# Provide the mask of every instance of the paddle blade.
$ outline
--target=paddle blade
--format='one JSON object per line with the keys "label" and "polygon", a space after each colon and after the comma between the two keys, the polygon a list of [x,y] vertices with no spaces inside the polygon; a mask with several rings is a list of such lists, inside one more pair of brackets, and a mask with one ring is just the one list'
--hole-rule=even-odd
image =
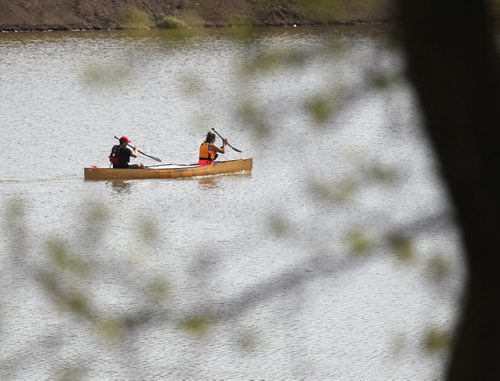
{"label": "paddle blade", "polygon": [[[158,162],[161,162],[161,159],[158,158],[145,153],[139,150],[137,150],[139,153],[154,160]],[[133,148],[133,147],[129,145],[129,146]]]}
{"label": "paddle blade", "polygon": [[[227,145],[233,149],[233,150],[237,152],[242,153],[242,151],[234,147],[229,144]],[[214,132],[216,134],[223,140],[225,139],[213,128],[211,128]]]}
{"label": "paddle blade", "polygon": [[158,162],[161,162],[162,160],[158,158],[150,156],[150,158]]}
{"label": "paddle blade", "polygon": [[139,153],[152,159],[158,162],[161,162],[162,160],[158,158],[147,154],[139,150],[138,151]]}

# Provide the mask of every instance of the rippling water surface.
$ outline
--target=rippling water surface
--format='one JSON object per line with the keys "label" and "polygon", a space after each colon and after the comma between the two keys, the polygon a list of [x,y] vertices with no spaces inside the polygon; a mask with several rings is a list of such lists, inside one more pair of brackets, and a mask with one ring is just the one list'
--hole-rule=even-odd
{"label": "rippling water surface", "polygon": [[[2,210],[0,324],[0,375],[2,379],[45,379],[67,374],[97,379],[333,379],[337,380],[438,379],[446,357],[427,353],[422,343],[429,329],[447,330],[452,326],[461,270],[456,232],[446,221],[446,196],[435,173],[433,158],[419,129],[414,102],[407,86],[399,80],[387,89],[367,86],[372,74],[401,71],[399,52],[387,42],[384,29],[344,27],[324,29],[286,29],[260,30],[253,40],[230,38],[228,30],[204,31],[200,36],[178,37],[169,32],[97,32],[0,34],[0,124],[3,134],[0,181]],[[244,154],[228,150],[225,158],[254,157],[253,174],[194,179],[84,182],[83,166],[105,166],[115,135],[128,134],[141,150],[170,163],[195,162],[198,145],[213,126]],[[50,297],[52,284],[84,295],[95,315],[89,319],[68,312]],[[399,261],[382,238],[396,230],[413,236],[411,259]],[[325,93],[338,109],[334,116],[318,126],[305,106]],[[276,51],[295,52],[283,69],[271,68],[259,75],[247,74],[265,61],[254,56]],[[436,283],[430,278],[429,265],[436,257],[447,263],[452,275]],[[88,271],[75,271],[53,246],[62,243],[70,256],[91,264]],[[121,328],[123,315],[137,324],[124,335],[107,341],[105,333]],[[21,231],[16,221],[19,210],[8,213],[13,200],[22,200],[26,219]],[[371,248],[368,254],[349,254],[359,244]],[[146,157],[138,158],[147,165],[157,164]],[[166,291],[151,296],[155,285]]]}

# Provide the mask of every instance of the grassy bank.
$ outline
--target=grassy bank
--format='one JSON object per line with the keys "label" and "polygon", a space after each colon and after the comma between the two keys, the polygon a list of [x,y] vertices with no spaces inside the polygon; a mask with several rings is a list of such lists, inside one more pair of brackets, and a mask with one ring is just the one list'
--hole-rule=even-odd
{"label": "grassy bank", "polygon": [[386,0],[235,0],[173,0],[169,1],[153,0],[125,0],[118,2],[111,0],[102,0],[98,2],[90,0],[56,0],[55,3],[29,0],[13,0],[6,2],[0,2],[0,31],[52,30],[97,29],[142,28],[160,27],[165,28],[229,26],[234,25],[274,26],[293,25],[344,24],[385,22],[391,19],[390,1]]}

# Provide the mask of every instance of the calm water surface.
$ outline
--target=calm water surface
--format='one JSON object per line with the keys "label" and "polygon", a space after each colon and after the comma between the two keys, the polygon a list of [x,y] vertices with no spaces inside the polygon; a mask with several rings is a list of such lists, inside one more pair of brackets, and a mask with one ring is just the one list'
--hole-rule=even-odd
{"label": "calm water surface", "polygon": [[[399,53],[386,42],[384,29],[346,28],[261,30],[252,41],[230,38],[227,31],[205,31],[202,35],[177,38],[170,32],[85,32],[0,35],[0,122],[4,143],[0,155],[1,218],[0,379],[48,379],[66,374],[92,379],[197,379],[439,380],[446,356],[428,354],[422,344],[428,329],[451,329],[461,277],[458,237],[445,218],[430,223],[427,218],[447,212],[447,202],[424,137],[419,133],[415,102],[406,84],[398,82],[387,90],[366,86],[372,72],[401,71]],[[84,182],[83,166],[105,166],[115,135],[128,134],[142,151],[161,158],[165,163],[189,163],[196,160],[198,146],[211,126],[224,134],[243,154],[229,150],[225,158],[254,157],[253,175],[176,180]],[[107,341],[100,326],[60,309],[41,287],[40,275],[59,267],[47,248],[55,241],[63,243],[72,256],[91,262],[91,271],[83,275],[66,268],[55,273],[62,288],[84,293],[100,317],[148,316],[139,326],[120,339]],[[265,61],[254,57],[276,51],[305,52],[292,64],[254,76],[241,74]],[[412,259],[399,262],[381,238],[397,229],[414,236]],[[326,94],[339,108],[334,117],[318,127],[304,105]],[[450,265],[452,276],[437,283],[429,278],[428,263],[438,257]],[[180,329],[187,316],[216,316],[207,323],[209,331]],[[25,211],[24,235],[14,233],[18,213],[6,214],[13,200],[22,200]],[[370,255],[350,255],[352,242],[374,242]],[[158,306],[150,291],[153,284],[165,285],[168,291]],[[251,109],[260,111],[252,126],[244,122]],[[380,169],[393,174],[389,182],[380,182]],[[138,158],[147,165],[157,164],[145,157]]]}

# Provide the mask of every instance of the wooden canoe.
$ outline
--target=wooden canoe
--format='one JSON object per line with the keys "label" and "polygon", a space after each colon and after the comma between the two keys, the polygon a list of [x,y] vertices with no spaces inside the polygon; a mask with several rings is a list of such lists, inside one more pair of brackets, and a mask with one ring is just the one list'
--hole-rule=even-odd
{"label": "wooden canoe", "polygon": [[190,177],[207,176],[236,173],[247,174],[251,173],[253,163],[251,158],[215,162],[214,164],[202,166],[198,165],[172,165],[158,166],[141,169],[125,169],[103,168],[93,168],[95,167],[84,168],[84,180],[109,180],[118,179],[122,180],[129,179],[156,179],[177,178]]}

